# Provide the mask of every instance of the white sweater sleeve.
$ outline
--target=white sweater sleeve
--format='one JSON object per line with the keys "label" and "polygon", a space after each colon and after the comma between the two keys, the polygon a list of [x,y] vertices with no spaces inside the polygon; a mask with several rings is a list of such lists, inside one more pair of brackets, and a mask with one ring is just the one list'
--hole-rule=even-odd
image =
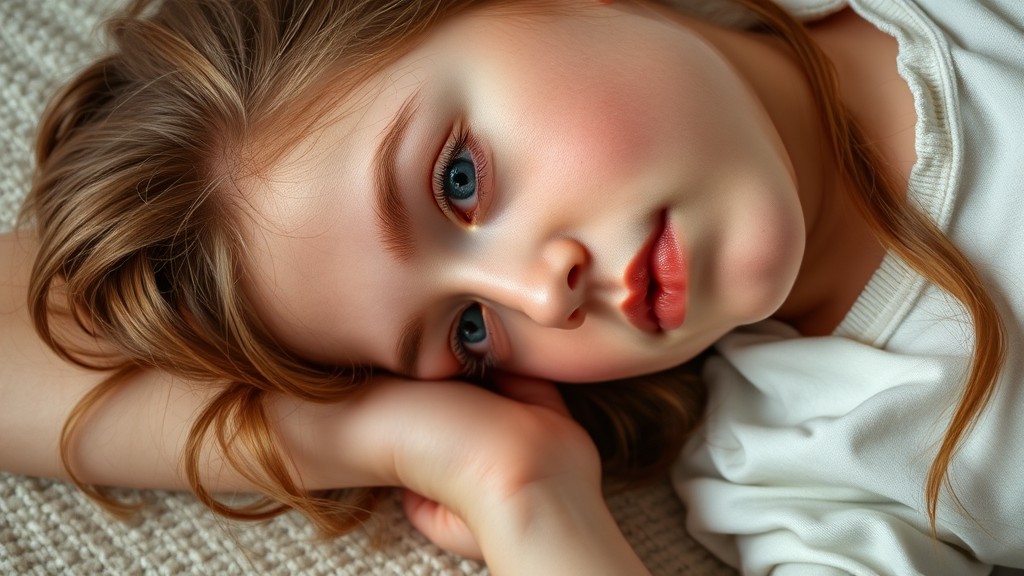
{"label": "white sweater sleeve", "polygon": [[674,471],[674,483],[687,508],[689,531],[706,547],[747,574],[957,575],[988,574],[992,567],[967,554],[956,528],[971,521],[957,516],[955,505],[943,498],[940,507],[939,541],[933,538],[924,508],[924,479],[933,457],[934,441],[945,429],[937,421],[951,397],[934,391],[963,368],[960,359],[897,355],[837,337],[789,339],[782,336],[790,329],[776,323],[766,323],[767,332],[729,335],[718,347],[724,357],[710,360],[706,372],[712,393],[704,436],[693,443]]}

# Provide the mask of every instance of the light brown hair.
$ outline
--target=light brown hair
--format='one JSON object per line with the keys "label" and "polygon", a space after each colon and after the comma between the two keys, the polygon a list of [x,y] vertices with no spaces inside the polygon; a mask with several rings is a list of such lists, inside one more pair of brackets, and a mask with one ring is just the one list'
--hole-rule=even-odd
{"label": "light brown hair", "polygon": [[[69,361],[114,372],[76,406],[62,433],[62,458],[71,478],[91,495],[113,506],[98,489],[81,484],[70,465],[76,427],[87,423],[88,413],[128,374],[144,366],[167,370],[220,390],[191,428],[183,466],[198,498],[218,512],[237,518],[265,518],[294,507],[308,515],[325,534],[343,533],[364,518],[381,489],[308,492],[289,473],[262,404],[269,394],[285,394],[313,402],[339,402],[363,390],[370,370],[312,364],[280,347],[256,316],[240,285],[245,263],[233,183],[260,174],[347,92],[402,54],[434,24],[485,0],[334,0],[136,0],[106,27],[113,51],[84,70],[56,96],[44,115],[36,147],[37,171],[23,215],[38,230],[41,246],[33,271],[29,297],[36,328],[46,342]],[[832,67],[798,22],[766,0],[737,0],[759,14],[766,30],[786,40],[808,73],[839,165],[858,183],[858,201],[882,242],[969,307],[978,330],[974,367],[928,482],[929,514],[933,519],[939,488],[955,450],[991,394],[1002,357],[1001,325],[974,269],[932,223],[910,206],[841,104]],[[705,396],[692,363],[673,372],[636,379],[624,387],[613,384],[563,388],[571,409],[596,439],[609,479],[624,481],[663,474],[700,418]],[[268,497],[235,509],[217,501],[203,486],[198,472],[200,449],[211,435],[227,459]],[[83,331],[103,337],[117,349],[113,357],[91,357],[50,327],[61,313],[72,314]]]}

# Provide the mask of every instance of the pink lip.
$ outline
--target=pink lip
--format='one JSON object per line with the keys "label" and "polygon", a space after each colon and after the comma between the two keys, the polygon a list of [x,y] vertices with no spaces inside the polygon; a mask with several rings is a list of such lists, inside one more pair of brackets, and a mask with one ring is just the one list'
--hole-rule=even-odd
{"label": "pink lip", "polygon": [[682,325],[685,319],[686,309],[687,271],[681,248],[664,210],[653,233],[626,267],[625,281],[629,294],[620,307],[631,323],[641,330],[652,333],[675,329]]}

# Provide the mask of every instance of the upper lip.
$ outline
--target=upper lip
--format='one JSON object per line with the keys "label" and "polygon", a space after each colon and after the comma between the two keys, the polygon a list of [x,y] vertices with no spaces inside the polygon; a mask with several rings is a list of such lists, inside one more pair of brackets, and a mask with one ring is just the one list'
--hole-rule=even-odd
{"label": "upper lip", "polygon": [[667,214],[662,211],[652,232],[636,254],[629,262],[625,270],[625,283],[629,293],[620,307],[630,322],[642,331],[654,333],[661,331],[650,300],[656,287],[652,273],[651,254],[656,241],[665,230]]}

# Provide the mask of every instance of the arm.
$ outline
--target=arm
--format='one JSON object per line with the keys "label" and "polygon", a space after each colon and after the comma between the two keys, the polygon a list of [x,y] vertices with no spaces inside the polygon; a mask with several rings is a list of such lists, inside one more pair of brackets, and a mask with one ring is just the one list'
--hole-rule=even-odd
{"label": "arm", "polygon": [[[0,235],[0,367],[0,439],[0,470],[29,475],[67,478],[59,457],[59,436],[64,422],[77,401],[107,375],[65,363],[38,339],[29,319],[25,300],[35,241],[30,233]],[[78,431],[74,453],[75,468],[85,482],[103,485],[146,488],[184,489],[188,487],[179,465],[184,441],[195,416],[216,391],[208,386],[197,386],[156,371],[144,371],[106,398]],[[362,422],[354,408],[345,405],[323,406],[276,397],[267,408],[278,421],[281,440],[308,489],[382,484],[387,450],[371,438],[348,432],[346,426],[359,426]],[[207,456],[205,481],[213,491],[247,490],[248,484],[210,452]],[[345,457],[327,458],[330,454]]]}
{"label": "arm", "polygon": [[[436,501],[465,518],[494,574],[642,574],[647,572],[622,535],[602,499],[597,451],[580,427],[564,414],[523,395],[520,403],[459,382],[421,382],[379,378],[364,396],[344,403],[319,405],[278,397],[268,403],[284,451],[307,489],[377,485],[405,486]],[[7,367],[0,376],[0,470],[37,476],[66,477],[58,453],[60,431],[73,405],[105,376],[70,365],[52,353],[34,334],[24,302],[33,248],[31,236],[0,235],[0,307],[0,365]],[[146,370],[104,399],[79,431],[73,450],[76,470],[85,482],[130,487],[180,489],[188,487],[180,471],[181,450],[196,413],[217,390],[191,384],[162,373]],[[204,480],[211,491],[244,491],[252,488],[212,452],[207,454]],[[558,395],[552,386],[539,384],[550,394]]]}

